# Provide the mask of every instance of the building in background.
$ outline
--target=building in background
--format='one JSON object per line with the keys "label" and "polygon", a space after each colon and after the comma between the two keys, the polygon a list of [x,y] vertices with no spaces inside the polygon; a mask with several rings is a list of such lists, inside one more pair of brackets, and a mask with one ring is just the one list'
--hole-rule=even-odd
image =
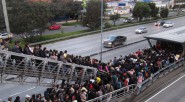
{"label": "building in background", "polygon": [[106,10],[108,15],[117,14],[115,13],[122,14],[127,14],[131,12],[135,4],[133,0],[127,0],[113,1],[114,0],[110,1],[112,0],[107,0],[106,5],[107,3],[107,10]]}

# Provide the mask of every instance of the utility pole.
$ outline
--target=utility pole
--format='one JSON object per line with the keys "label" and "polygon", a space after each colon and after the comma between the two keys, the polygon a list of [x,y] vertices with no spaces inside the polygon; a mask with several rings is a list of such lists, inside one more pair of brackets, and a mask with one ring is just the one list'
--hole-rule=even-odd
{"label": "utility pole", "polygon": [[10,33],[9,21],[7,11],[6,5],[6,1],[4,0],[2,0],[2,4],[4,16],[5,22],[7,33]]}
{"label": "utility pole", "polygon": [[100,48],[101,46],[100,51],[100,61],[102,61],[102,46],[103,48],[102,43],[102,39],[103,27],[103,0],[101,0],[101,43],[99,44],[101,44]]}

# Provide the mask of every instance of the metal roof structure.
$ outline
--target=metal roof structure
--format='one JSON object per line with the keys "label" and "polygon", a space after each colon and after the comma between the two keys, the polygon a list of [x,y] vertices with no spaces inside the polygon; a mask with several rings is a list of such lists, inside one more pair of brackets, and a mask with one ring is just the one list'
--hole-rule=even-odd
{"label": "metal roof structure", "polygon": [[157,40],[166,41],[179,43],[185,43],[185,26],[181,27],[169,30],[159,33],[146,36],[144,36],[146,37],[144,38]]}

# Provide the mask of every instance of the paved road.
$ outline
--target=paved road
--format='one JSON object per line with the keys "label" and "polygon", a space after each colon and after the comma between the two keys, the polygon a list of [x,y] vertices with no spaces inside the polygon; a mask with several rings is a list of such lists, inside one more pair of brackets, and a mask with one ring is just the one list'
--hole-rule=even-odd
{"label": "paved road", "polygon": [[144,101],[147,102],[185,102],[185,90],[184,92],[185,88],[185,74],[181,75],[180,77],[173,81],[169,84],[161,89],[161,90],[157,92],[149,98],[146,100]]}
{"label": "paved road", "polygon": [[26,95],[30,95],[30,96],[34,93],[39,93],[43,94],[46,89],[46,87],[40,86],[31,85],[27,85],[11,84],[2,84],[1,82],[0,87],[1,85],[0,90],[0,102],[5,101],[7,102],[8,97],[12,96],[13,100],[13,102],[16,96],[20,96],[21,98],[21,102],[25,102],[24,101]]}
{"label": "paved road", "polygon": [[[71,39],[69,40],[62,41],[53,43],[44,45],[44,47],[46,47],[49,49],[55,49],[60,51],[63,50],[68,50],[69,53],[72,54],[86,56],[91,55],[89,54],[100,52],[101,40],[100,42],[101,34],[99,33],[97,34],[91,35],[78,38]],[[103,39],[105,39],[110,35],[122,35],[127,36],[127,40],[126,43],[129,43],[141,40],[141,39],[145,39],[142,37],[149,34],[153,34],[157,33],[171,29],[179,27],[185,25],[185,23],[181,23],[184,22],[185,22],[185,17],[181,17],[179,18],[171,19],[170,21],[174,22],[175,24],[173,28],[166,28],[168,29],[161,27],[157,27],[152,23],[135,26],[126,28],[119,29],[111,31],[105,32],[102,33],[103,37]],[[143,26],[147,27],[148,31],[148,33],[144,34],[135,34],[134,30],[138,28],[142,26]],[[103,48],[103,50],[107,50],[109,48]]]}

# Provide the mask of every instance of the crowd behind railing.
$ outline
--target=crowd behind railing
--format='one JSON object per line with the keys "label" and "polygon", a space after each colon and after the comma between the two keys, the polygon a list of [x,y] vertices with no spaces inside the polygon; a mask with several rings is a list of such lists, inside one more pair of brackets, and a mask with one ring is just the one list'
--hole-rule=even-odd
{"label": "crowd behind railing", "polygon": [[[127,86],[133,84],[137,84],[138,89],[140,91],[143,80],[149,78],[152,74],[156,72],[160,69],[178,60],[183,56],[180,55],[181,49],[176,46],[168,44],[169,45],[155,44],[152,48],[140,49],[137,51],[124,57],[120,56],[119,58],[115,57],[107,63],[104,63],[96,59],[92,59],[89,57],[76,56],[68,54],[66,50],[58,52],[57,50],[49,50],[44,47],[43,50],[41,45],[36,45],[33,49],[26,43],[24,48],[20,48],[18,40],[12,48],[5,42],[1,43],[1,49],[11,51],[18,53],[22,53],[50,59],[57,60],[64,62],[79,64],[87,66],[91,66],[98,69],[99,71],[107,73],[103,75],[97,75],[94,79],[90,79],[83,84],[78,80],[76,80],[75,84],[69,85],[65,80],[59,85],[55,85],[51,88],[49,88],[45,91],[43,96],[40,94],[35,95],[35,94],[30,97],[28,94],[25,102],[42,102],[40,101],[49,102],[84,102],[95,98],[100,96],[104,94]],[[19,102],[20,98],[21,97],[17,96],[14,102]],[[11,100],[11,98],[8,99]]]}

